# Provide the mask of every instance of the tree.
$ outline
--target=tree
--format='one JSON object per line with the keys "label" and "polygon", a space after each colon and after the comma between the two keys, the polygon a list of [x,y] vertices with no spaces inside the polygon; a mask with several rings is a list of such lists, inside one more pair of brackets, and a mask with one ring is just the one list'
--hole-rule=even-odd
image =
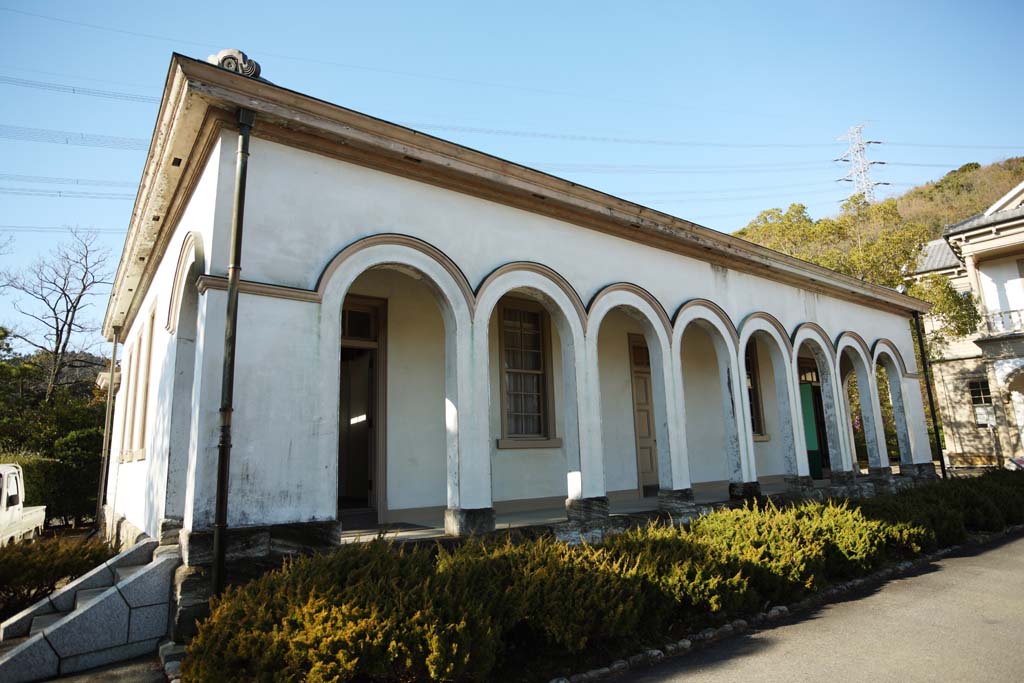
{"label": "tree", "polygon": [[[813,220],[803,204],[792,204],[785,212],[777,208],[762,212],[735,235],[771,248],[874,284],[895,288],[904,284],[930,234],[927,225],[905,219],[899,211],[897,200],[889,199],[872,204],[865,201],[862,195],[856,195],[843,203],[839,216]],[[980,320],[975,302],[958,294],[944,277],[932,277],[913,284],[908,293],[933,304],[930,315],[935,322],[930,340],[934,347],[944,342],[945,335],[960,336],[974,332]]]}
{"label": "tree", "polygon": [[109,283],[110,275],[107,269],[110,252],[98,246],[96,234],[74,230],[68,242],[60,244],[45,258],[39,258],[30,266],[20,271],[3,271],[0,275],[0,287],[15,294],[14,309],[31,322],[28,327],[11,327],[9,335],[38,351],[31,359],[43,368],[45,386],[43,402],[48,403],[61,383],[64,371],[71,366],[85,362],[76,353],[84,351],[88,344],[88,336],[99,330],[94,322],[88,319],[87,312],[101,287]]}

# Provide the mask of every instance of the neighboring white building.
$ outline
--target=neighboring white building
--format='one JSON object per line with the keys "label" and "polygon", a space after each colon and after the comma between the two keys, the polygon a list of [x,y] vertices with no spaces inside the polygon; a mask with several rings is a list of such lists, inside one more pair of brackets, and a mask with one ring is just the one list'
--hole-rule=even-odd
{"label": "neighboring white building", "polygon": [[[241,108],[255,113],[245,196],[228,516],[232,528],[347,520],[440,525],[457,534],[494,525],[495,514],[566,506],[572,519],[599,517],[618,504],[664,506],[811,485],[811,474],[845,484],[855,475],[843,377],[858,372],[873,475],[886,476],[892,459],[904,474],[926,475],[932,465],[908,317],[928,304],[601,192],[243,75],[250,62],[240,57],[217,65],[176,55],[171,60],[158,119],[103,328],[123,343],[111,443],[106,511],[153,536],[182,527],[184,540],[210,530],[214,515],[228,268]],[[888,370],[901,453],[886,453],[874,368]]]}
{"label": "neighboring white building", "polygon": [[917,278],[933,275],[945,276],[959,292],[974,299],[978,304],[983,318],[976,334],[950,340],[933,364],[937,403],[942,415],[944,456],[953,467],[1004,466],[1011,459],[1024,457],[1024,281],[1024,183],[1020,183],[981,214],[947,227],[942,237],[928,244],[918,265]]}

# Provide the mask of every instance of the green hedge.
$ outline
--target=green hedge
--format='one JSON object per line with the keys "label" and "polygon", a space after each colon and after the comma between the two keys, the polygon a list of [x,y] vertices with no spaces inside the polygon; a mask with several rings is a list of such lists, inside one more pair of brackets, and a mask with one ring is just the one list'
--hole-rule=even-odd
{"label": "green hedge", "polygon": [[911,558],[926,548],[961,540],[968,531],[992,531],[1024,520],[1024,474],[999,473],[978,479],[943,482],[864,502],[804,503],[780,509],[770,504],[716,512],[697,519],[688,529],[660,523],[614,536],[601,545],[568,546],[549,537],[472,540],[452,549],[399,546],[382,541],[350,545],[328,554],[299,559],[246,585],[226,591],[190,645],[182,673],[184,681],[443,681],[530,680],[587,667],[672,633],[681,634],[765,609],[769,605],[795,601],[832,583],[867,573],[887,563]]}
{"label": "green hedge", "polygon": [[33,542],[12,544],[0,549],[0,622],[36,602],[53,591],[62,581],[81,575],[110,558],[113,554],[106,544],[97,540],[87,541],[76,539],[49,538]]}
{"label": "green hedge", "polygon": [[102,448],[102,430],[95,428],[74,431],[56,441],[54,445],[54,458],[31,452],[0,452],[0,462],[21,465],[24,471],[26,492],[26,505],[46,505],[47,519],[78,520],[95,516]]}

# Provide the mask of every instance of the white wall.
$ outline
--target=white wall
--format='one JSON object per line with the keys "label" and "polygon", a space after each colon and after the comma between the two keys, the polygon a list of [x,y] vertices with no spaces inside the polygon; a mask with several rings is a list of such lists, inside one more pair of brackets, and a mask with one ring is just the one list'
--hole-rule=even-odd
{"label": "white wall", "polygon": [[691,477],[694,484],[728,481],[729,475],[724,434],[723,399],[715,347],[709,334],[699,326],[695,324],[689,326],[683,335],[683,382],[686,411],[686,431]]}
{"label": "white wall", "polygon": [[122,444],[128,387],[124,381],[126,374],[122,365],[122,382],[115,399],[115,413],[112,431],[107,500],[116,512],[123,515],[137,527],[155,537],[164,513],[168,466],[172,396],[175,368],[175,341],[166,328],[172,286],[183,241],[189,232],[196,232],[208,251],[213,241],[214,226],[217,219],[224,172],[222,143],[218,143],[201,175],[193,194],[173,234],[132,326],[120,335],[125,345],[118,351],[121,362],[125,357],[125,350],[142,346],[142,336],[151,311],[155,314],[153,328],[148,387],[148,407],[145,429],[145,459],[119,463],[119,449]]}
{"label": "white wall", "polygon": [[978,268],[979,278],[983,295],[984,308],[989,311],[1003,311],[1024,309],[1024,281],[1021,277],[1017,264],[1018,259],[1014,257],[981,262]]}

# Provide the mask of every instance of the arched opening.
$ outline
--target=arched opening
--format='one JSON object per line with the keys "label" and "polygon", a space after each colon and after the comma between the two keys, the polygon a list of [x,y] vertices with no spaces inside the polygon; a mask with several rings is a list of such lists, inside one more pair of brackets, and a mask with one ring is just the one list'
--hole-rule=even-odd
{"label": "arched opening", "polygon": [[446,334],[442,304],[434,290],[417,271],[379,265],[358,275],[346,294],[341,317],[338,473],[338,514],[344,529],[370,528],[382,522],[437,523],[435,511],[446,504],[447,446],[445,403]]}
{"label": "arched opening", "polygon": [[162,516],[165,524],[182,523],[185,513],[188,463],[193,416],[198,410],[195,388],[196,345],[198,322],[198,294],[197,279],[203,273],[205,266],[202,247],[197,236],[189,234],[184,241],[172,290],[165,328],[173,336],[173,374],[168,435],[166,488]]}
{"label": "arched opening", "polygon": [[586,314],[582,301],[564,278],[545,266],[534,263],[510,263],[492,272],[479,288],[473,319],[473,382],[480,404],[491,406],[485,422],[478,422],[472,447],[485,454],[490,479],[487,491],[502,524],[605,516],[607,511],[601,453],[598,403],[592,398],[586,408],[586,428],[582,427],[584,408],[580,403],[590,395],[584,386],[586,365],[584,329]]}
{"label": "arched opening", "polygon": [[645,292],[629,285],[614,285],[600,293],[592,305],[588,337],[597,354],[602,431],[603,463],[607,490],[613,509],[623,510],[657,508],[659,491],[672,491],[672,470],[666,374],[666,365],[670,331],[668,319],[656,300]]}
{"label": "arched opening", "polygon": [[843,463],[843,448],[839,430],[839,416],[840,404],[833,385],[832,358],[821,340],[811,335],[801,339],[799,334],[796,340],[795,359],[797,367],[800,402],[800,412],[804,435],[810,477],[815,480],[844,479],[848,470]]}
{"label": "arched opening", "polygon": [[741,453],[736,408],[736,397],[742,385],[737,382],[733,365],[735,342],[730,345],[720,329],[710,319],[694,318],[688,322],[682,330],[679,347],[685,412],[686,445],[694,498],[699,501],[716,501],[744,495],[745,469]]}
{"label": "arched opening", "polygon": [[499,523],[518,523],[526,512],[541,514],[534,519],[565,519],[565,501],[569,494],[568,472],[565,444],[567,410],[575,413],[576,405],[567,404],[565,366],[573,367],[570,342],[567,353],[565,341],[566,325],[564,313],[544,292],[528,287],[509,288],[497,301],[486,323],[490,396],[489,420],[491,472],[491,494]]}
{"label": "arched opening", "polygon": [[442,513],[447,530],[451,511],[457,512],[457,534],[494,525],[489,496],[463,484],[489,477],[488,463],[462,457],[472,449],[464,447],[473,430],[473,412],[460,410],[473,402],[470,360],[472,292],[460,271],[446,256],[426,243],[399,235],[380,235],[352,244],[332,259],[322,274],[317,289],[320,298],[318,352],[322,369],[316,421],[337,429],[321,429],[319,441],[321,461],[335,465],[321,474],[334,484],[335,504],[344,529],[386,523],[440,524]]}
{"label": "arched opening", "polygon": [[865,352],[853,343],[841,341],[839,348],[839,368],[843,391],[844,409],[844,424],[848,432],[855,465],[855,472],[866,474],[870,472],[880,475],[888,466],[888,460],[880,446],[879,431],[880,426],[879,409],[875,397],[874,377]]}
{"label": "arched opening", "polygon": [[897,362],[889,350],[879,350],[876,354],[876,379],[885,437],[886,449],[890,463],[912,464],[912,453],[903,395],[901,364]]}
{"label": "arched opening", "polygon": [[772,333],[770,327],[764,326],[750,333],[744,334],[740,357],[743,364],[745,399],[745,418],[759,484],[763,493],[777,493],[799,484],[800,471],[797,461],[792,407],[789,350],[780,343],[781,335]]}

